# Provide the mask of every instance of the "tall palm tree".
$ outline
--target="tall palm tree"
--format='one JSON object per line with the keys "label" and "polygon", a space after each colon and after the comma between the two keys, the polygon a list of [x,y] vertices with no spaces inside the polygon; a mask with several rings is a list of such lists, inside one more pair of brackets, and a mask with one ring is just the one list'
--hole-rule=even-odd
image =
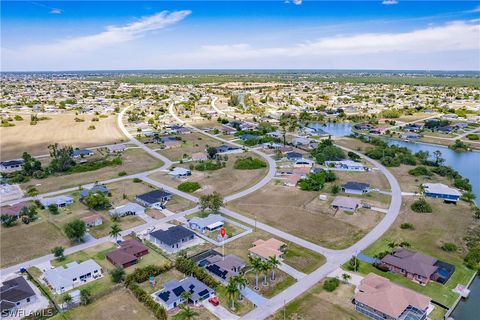
{"label": "tall palm tree", "polygon": [[236,276],[232,278],[235,280],[232,280],[236,283],[239,290],[239,296],[238,300],[242,300],[243,297],[241,293],[241,290],[245,288],[248,284],[248,280],[247,280],[243,271],[242,271]]}
{"label": "tall palm tree", "polygon": [[250,255],[249,258],[249,264],[255,273],[255,290],[258,290],[259,288],[258,284],[259,280],[259,273],[261,272],[262,268],[262,262],[261,258]]}
{"label": "tall palm tree", "polygon": [[121,229],[118,225],[119,224],[114,223],[111,227],[111,230],[109,234],[112,237],[116,240],[120,235]]}
{"label": "tall palm tree", "polygon": [[231,302],[231,309],[234,310],[235,308],[234,302],[235,304],[235,298],[239,292],[239,290],[237,284],[234,279],[235,278],[229,278],[228,282],[226,286],[226,291],[228,298]]}
{"label": "tall palm tree", "polygon": [[272,275],[271,280],[274,281],[275,281],[275,270],[281,263],[276,256],[271,256],[270,258],[269,256],[268,262],[270,265],[272,269]]}
{"label": "tall palm tree", "polygon": [[189,299],[190,299],[192,294],[188,291],[184,291],[181,293],[181,297],[185,302],[187,304],[189,303]]}
{"label": "tall palm tree", "polygon": [[180,307],[181,311],[178,313],[178,317],[181,319],[186,320],[191,320],[198,316],[200,314],[189,307],[184,305],[181,305]]}
{"label": "tall palm tree", "polygon": [[268,273],[271,268],[271,266],[268,260],[266,260],[261,262],[261,270],[264,275],[264,280],[263,284],[265,287],[268,283],[267,279]]}

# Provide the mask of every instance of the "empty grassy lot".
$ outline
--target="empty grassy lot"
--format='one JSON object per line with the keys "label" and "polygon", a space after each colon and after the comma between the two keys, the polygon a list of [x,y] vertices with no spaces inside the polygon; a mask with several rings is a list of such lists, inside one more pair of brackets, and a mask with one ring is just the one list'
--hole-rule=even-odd
{"label": "empty grassy lot", "polygon": [[[0,127],[0,135],[2,139],[1,145],[2,151],[0,158],[3,160],[19,158],[25,150],[34,155],[49,154],[48,145],[58,142],[61,145],[71,145],[75,147],[90,147],[111,144],[117,142],[126,141],[126,139],[116,125],[116,115],[111,115],[107,118],[99,118],[99,122],[92,122],[93,115],[76,115],[73,113],[66,113],[64,114],[46,114],[46,116],[52,119],[48,120],[39,121],[37,125],[30,125],[30,115],[22,115],[24,121],[15,121],[15,127]],[[83,118],[85,122],[75,122],[74,117]],[[97,128],[94,130],[86,130],[91,124]]]}
{"label": "empty grassy lot", "polygon": [[105,167],[94,171],[64,175],[51,176],[45,179],[32,179],[28,182],[21,185],[22,189],[25,190],[34,185],[40,193],[44,193],[77,186],[118,177],[118,173],[124,171],[128,174],[133,174],[154,169],[160,167],[163,163],[140,149],[129,149],[124,152],[122,165]]}
{"label": "empty grassy lot", "polygon": [[53,224],[49,223],[45,218],[41,217],[37,221],[26,226],[20,222],[15,226],[8,228],[1,227],[0,238],[0,267],[5,267],[33,259],[50,253],[51,249],[57,246],[69,247],[70,243],[61,230]]}
{"label": "empty grassy lot", "polygon": [[333,292],[328,292],[323,289],[323,282],[319,283],[296,299],[289,303],[283,308],[267,319],[273,320],[290,319],[306,320],[315,319],[340,319],[344,320],[359,319],[367,319],[355,311],[351,301],[354,294],[354,286],[341,283],[339,287]]}
{"label": "empty grassy lot", "polygon": [[[147,308],[142,305],[127,289],[122,288],[111,293],[87,306],[81,306],[68,311],[63,314],[67,320],[76,320],[91,319],[106,320],[112,319],[121,320],[154,320],[156,319]],[[60,314],[51,319],[60,320],[64,319]]]}
{"label": "empty grassy lot", "polygon": [[[266,168],[251,170],[238,170],[233,168],[236,159],[240,157],[255,157],[253,153],[245,152],[247,153],[228,155],[228,160],[225,168],[211,171],[200,171],[192,170],[192,176],[188,177],[186,180],[173,178],[166,173],[160,172],[152,175],[149,177],[165,184],[176,188],[181,183],[185,181],[197,182],[201,185],[201,189],[197,190],[194,194],[196,195],[207,194],[217,191],[224,196],[243,190],[255,184],[264,177],[268,169]],[[182,164],[181,167],[189,168],[189,164]]]}
{"label": "empty grassy lot", "polygon": [[[415,213],[410,208],[413,198],[405,198],[400,215],[388,231],[377,241],[363,252],[370,256],[387,250],[389,242],[393,241],[397,242],[406,241],[410,243],[413,250],[429,255],[441,260],[456,265],[456,271],[445,285],[432,282],[425,286],[419,285],[399,275],[383,272],[365,263],[361,264],[360,273],[374,272],[390,279],[395,282],[425,294],[438,301],[447,305],[451,305],[457,297],[451,290],[457,283],[466,284],[474,272],[463,265],[463,257],[466,253],[463,239],[468,229],[479,224],[473,218],[471,210],[467,204],[460,202],[456,205],[445,204],[439,199],[426,198],[433,208],[433,213]],[[456,252],[446,252],[441,249],[441,245],[448,242],[455,243],[458,248]],[[414,230],[407,230],[399,228],[402,223],[413,223]]]}
{"label": "empty grassy lot", "polygon": [[183,155],[190,155],[197,152],[204,152],[208,146],[218,146],[222,144],[222,143],[214,139],[197,132],[188,134],[178,135],[178,137],[182,139],[183,142],[181,147],[177,148],[163,149],[158,152],[165,156],[173,161],[178,161],[185,157]]}
{"label": "empty grassy lot", "polygon": [[372,213],[372,217],[367,217],[368,225],[358,225],[361,215],[346,215],[340,212],[333,216],[334,211],[328,207],[332,199],[331,195],[328,201],[323,202],[318,199],[320,192],[311,192],[303,191],[297,188],[287,187],[271,181],[263,188],[239,200],[231,202],[227,206],[241,213],[300,237],[326,247],[337,249],[346,248],[360,239],[376,222],[376,214]]}

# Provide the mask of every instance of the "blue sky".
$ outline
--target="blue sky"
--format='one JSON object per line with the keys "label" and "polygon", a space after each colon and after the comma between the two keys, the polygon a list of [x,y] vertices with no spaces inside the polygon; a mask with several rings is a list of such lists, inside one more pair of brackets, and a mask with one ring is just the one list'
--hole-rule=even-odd
{"label": "blue sky", "polygon": [[47,2],[39,1],[1,1],[1,70],[6,71],[62,70],[153,69],[272,68],[353,69],[480,70],[480,1],[448,2],[387,0],[373,1],[278,1],[190,1],[186,2],[176,1],[80,1]]}

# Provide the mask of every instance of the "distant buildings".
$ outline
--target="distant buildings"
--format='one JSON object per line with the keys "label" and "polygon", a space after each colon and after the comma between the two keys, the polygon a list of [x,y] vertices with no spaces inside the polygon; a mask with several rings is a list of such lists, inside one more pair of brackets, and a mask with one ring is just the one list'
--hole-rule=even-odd
{"label": "distant buildings", "polygon": [[0,162],[0,172],[4,173],[8,173],[22,170],[23,160],[11,160],[7,161],[4,161]]}
{"label": "distant buildings", "polygon": [[340,170],[353,171],[366,171],[366,167],[361,163],[352,161],[353,160],[343,160],[339,161],[325,161],[324,164],[328,167],[332,167]]}

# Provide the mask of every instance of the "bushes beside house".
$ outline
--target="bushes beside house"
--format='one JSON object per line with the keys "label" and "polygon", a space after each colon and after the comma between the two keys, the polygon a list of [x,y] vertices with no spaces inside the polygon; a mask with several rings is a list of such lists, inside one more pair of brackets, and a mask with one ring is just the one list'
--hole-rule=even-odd
{"label": "bushes beside house", "polygon": [[176,269],[185,274],[193,276],[199,280],[209,287],[213,289],[217,288],[221,284],[210,275],[201,267],[197,266],[195,262],[185,257],[180,256],[176,260],[175,265]]}
{"label": "bushes beside house", "polygon": [[424,198],[421,198],[412,203],[411,208],[414,211],[420,213],[431,213],[432,211],[432,209],[430,205]]}
{"label": "bushes beside house", "polygon": [[323,285],[323,289],[324,289],[329,292],[333,292],[339,285],[340,284],[340,280],[336,278],[328,278],[324,281]]}
{"label": "bushes beside house", "polygon": [[408,171],[410,175],[417,176],[432,176],[433,174],[429,169],[424,166],[419,166],[417,167],[412,169]]}

